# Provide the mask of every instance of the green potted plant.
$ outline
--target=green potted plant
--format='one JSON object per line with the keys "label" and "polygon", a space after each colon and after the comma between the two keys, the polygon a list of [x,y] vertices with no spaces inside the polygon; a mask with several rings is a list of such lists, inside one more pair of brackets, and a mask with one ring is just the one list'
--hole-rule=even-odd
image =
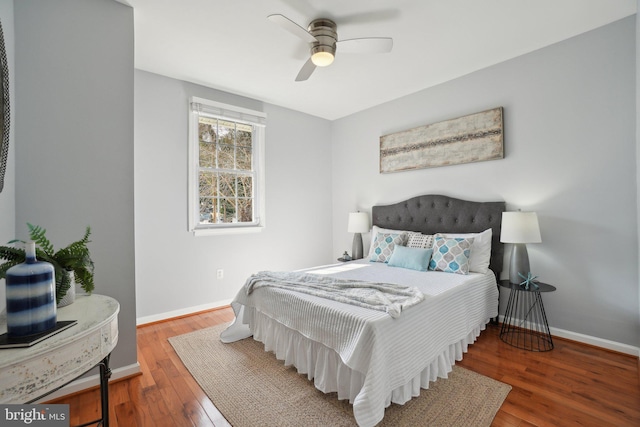
{"label": "green potted plant", "polygon": [[[46,236],[46,229],[27,223],[29,230],[30,239],[36,243],[36,259],[52,263],[55,272],[56,290],[56,302],[59,303],[66,294],[72,283],[71,272],[73,272],[76,281],[88,295],[94,290],[94,265],[87,245],[91,231],[88,225],[82,239],[78,240],[59,250],[55,251],[51,243]],[[6,273],[9,268],[25,261],[25,249],[8,246],[0,246],[0,258],[6,260],[0,267],[0,279],[6,278]],[[17,242],[26,242],[19,240],[11,240],[9,244]]]}

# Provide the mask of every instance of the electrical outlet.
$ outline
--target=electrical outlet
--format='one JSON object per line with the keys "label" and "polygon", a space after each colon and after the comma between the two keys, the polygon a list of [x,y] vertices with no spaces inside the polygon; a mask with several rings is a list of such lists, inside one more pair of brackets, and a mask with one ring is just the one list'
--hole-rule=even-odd
{"label": "electrical outlet", "polygon": [[224,270],[222,269],[218,269],[217,272],[217,279],[223,279],[224,275]]}

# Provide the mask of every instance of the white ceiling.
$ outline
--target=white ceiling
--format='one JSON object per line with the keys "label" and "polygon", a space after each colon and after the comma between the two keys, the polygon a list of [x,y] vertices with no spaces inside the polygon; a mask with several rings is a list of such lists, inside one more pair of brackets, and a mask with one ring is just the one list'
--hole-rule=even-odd
{"label": "white ceiling", "polygon": [[[136,68],[260,100],[331,120],[336,119],[438,84],[543,47],[636,13],[636,0],[117,0],[133,6],[135,27],[135,64]],[[283,14],[305,28],[311,20],[321,17],[332,19],[338,24],[338,39],[369,37],[393,37],[394,43],[392,53],[373,55],[336,54],[336,61],[328,68],[318,68],[306,82],[295,82],[294,78],[308,57],[308,49],[304,42],[266,19],[269,14]]]}

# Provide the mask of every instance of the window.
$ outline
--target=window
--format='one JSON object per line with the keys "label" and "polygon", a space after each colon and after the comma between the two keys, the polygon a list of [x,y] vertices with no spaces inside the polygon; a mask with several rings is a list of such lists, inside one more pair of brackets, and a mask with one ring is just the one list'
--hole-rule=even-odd
{"label": "window", "polygon": [[193,97],[190,101],[189,134],[189,230],[198,235],[237,232],[259,231],[264,225],[264,136],[266,117],[264,113]]}

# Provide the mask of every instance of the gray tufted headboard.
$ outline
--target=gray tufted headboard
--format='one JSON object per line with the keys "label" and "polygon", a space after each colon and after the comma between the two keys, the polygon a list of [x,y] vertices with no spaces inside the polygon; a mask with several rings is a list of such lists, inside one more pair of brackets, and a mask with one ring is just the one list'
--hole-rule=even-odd
{"label": "gray tufted headboard", "polygon": [[503,266],[503,246],[500,242],[502,212],[507,208],[505,202],[476,202],[457,199],[441,195],[425,195],[412,198],[405,201],[389,205],[379,206],[372,206],[372,224],[384,228],[422,232],[423,234],[448,233],[470,233],[481,232],[492,227],[492,251],[490,263],[490,267],[498,279]]}

